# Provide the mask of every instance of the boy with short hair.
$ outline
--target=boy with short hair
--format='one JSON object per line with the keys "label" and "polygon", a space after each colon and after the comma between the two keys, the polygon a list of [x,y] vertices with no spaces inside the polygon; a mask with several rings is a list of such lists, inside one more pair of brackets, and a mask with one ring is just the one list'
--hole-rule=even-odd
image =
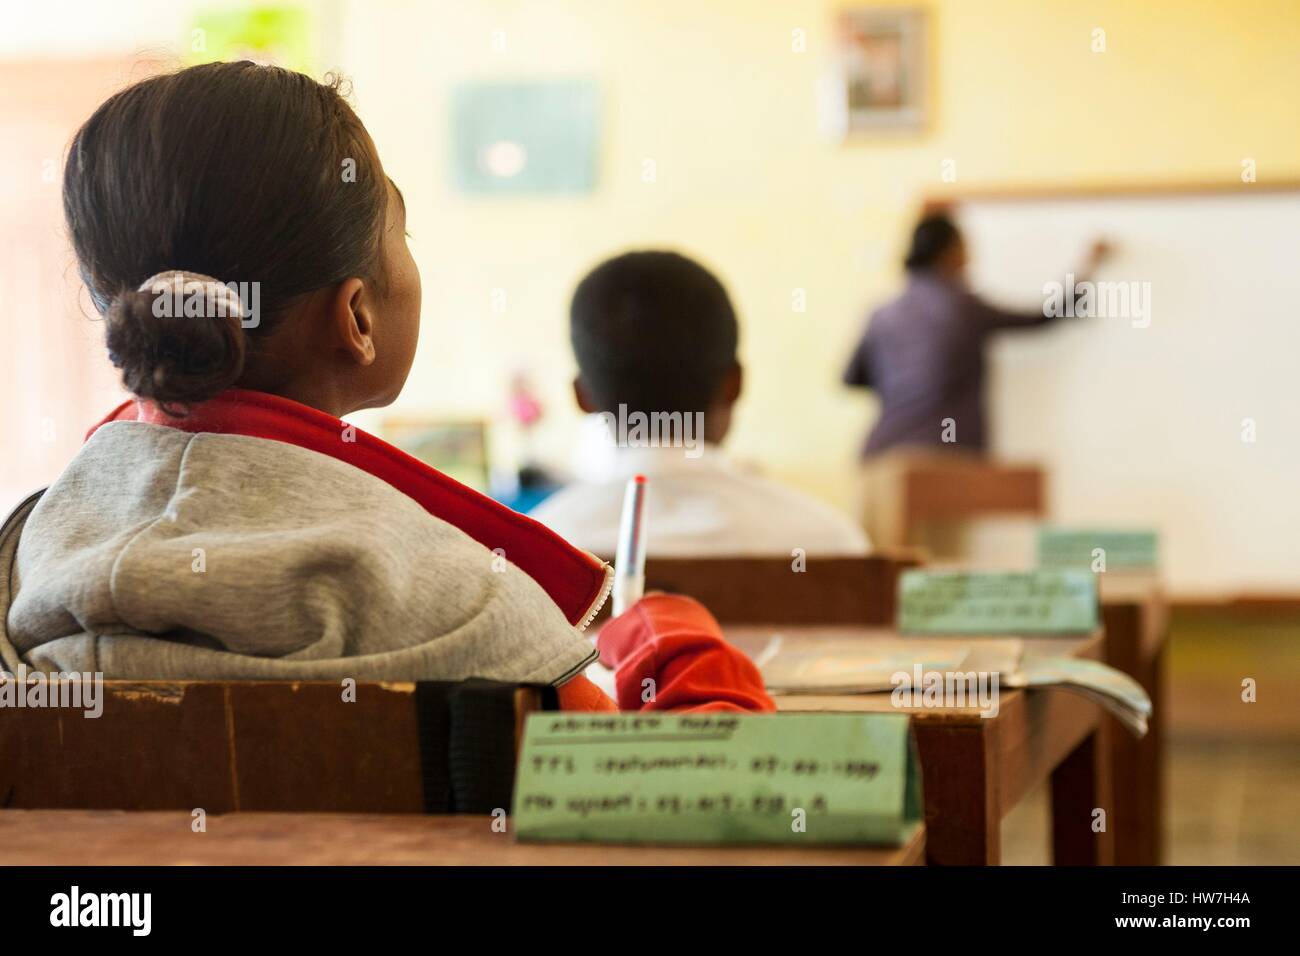
{"label": "boy with short hair", "polygon": [[623,254],[598,266],[577,286],[571,305],[571,339],[579,369],[573,391],[583,411],[600,414],[611,430],[616,449],[606,474],[577,482],[542,502],[531,514],[574,544],[601,555],[613,555],[626,479],[639,472],[648,475],[647,536],[650,555],[789,555],[796,547],[810,554],[861,554],[869,548],[865,535],[849,518],[813,498],[741,470],[721,450],[744,379],[737,356],[738,324],[733,306],[721,282],[703,266],[673,251],[642,251]]}

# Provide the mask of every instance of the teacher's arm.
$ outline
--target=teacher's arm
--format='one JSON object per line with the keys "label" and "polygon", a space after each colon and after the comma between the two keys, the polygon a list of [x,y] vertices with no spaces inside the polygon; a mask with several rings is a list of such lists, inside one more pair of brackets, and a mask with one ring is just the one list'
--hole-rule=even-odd
{"label": "teacher's arm", "polygon": [[987,302],[973,293],[968,293],[964,308],[974,321],[991,331],[1009,331],[1038,329],[1050,324],[1064,314],[1042,308],[1036,311],[1021,311],[1005,309]]}
{"label": "teacher's arm", "polygon": [[1044,327],[1069,314],[1076,314],[1075,309],[1064,309],[1064,296],[1072,296],[1075,306],[1082,295],[1081,285],[1089,281],[1101,263],[1110,254],[1110,245],[1098,239],[1091,246],[1087,259],[1073,274],[1073,288],[1068,288],[1061,282],[1062,292],[1061,308],[1050,308],[1047,300],[1037,311],[1021,311],[1004,309],[986,302],[973,294],[968,295],[966,307],[975,319],[990,330],[1004,331],[1031,330]]}

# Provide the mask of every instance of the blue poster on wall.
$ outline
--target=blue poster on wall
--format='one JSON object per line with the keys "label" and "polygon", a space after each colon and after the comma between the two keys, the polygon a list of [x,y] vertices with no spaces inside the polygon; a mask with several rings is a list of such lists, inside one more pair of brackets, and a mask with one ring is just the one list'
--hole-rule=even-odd
{"label": "blue poster on wall", "polygon": [[588,79],[506,83],[490,82],[462,84],[453,91],[452,114],[453,167],[458,189],[469,194],[570,194],[591,192],[596,182],[600,101],[596,84]]}

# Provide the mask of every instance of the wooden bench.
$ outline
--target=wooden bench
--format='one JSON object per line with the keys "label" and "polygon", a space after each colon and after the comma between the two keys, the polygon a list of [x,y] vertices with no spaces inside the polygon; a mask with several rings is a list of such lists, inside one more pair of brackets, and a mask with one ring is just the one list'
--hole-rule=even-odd
{"label": "wooden bench", "polygon": [[1043,517],[1046,510],[1046,477],[1040,466],[997,462],[966,453],[918,450],[888,453],[863,464],[863,516],[874,545],[883,549],[924,546],[923,531],[932,531],[935,525],[991,516]]}
{"label": "wooden bench", "polygon": [[505,685],[487,681],[356,684],[354,702],[344,701],[344,687],[334,682],[104,681],[101,717],[85,718],[79,710],[46,708],[0,709],[0,805],[6,808],[168,810],[201,808],[212,814],[240,811],[317,811],[393,813],[490,812],[510,806],[520,728],[528,712],[556,707],[553,688]]}

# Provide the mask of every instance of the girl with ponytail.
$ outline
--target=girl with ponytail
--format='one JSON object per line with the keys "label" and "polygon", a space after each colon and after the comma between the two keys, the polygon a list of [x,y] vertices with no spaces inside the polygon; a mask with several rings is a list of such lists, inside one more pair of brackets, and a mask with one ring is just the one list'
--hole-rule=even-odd
{"label": "girl with ponytail", "polygon": [[[336,83],[242,61],[198,66],[138,82],[104,102],[75,135],[67,161],[63,194],[66,221],[83,281],[105,321],[107,351],[132,397],[91,430],[81,450],[51,487],[22,503],[0,530],[0,666],[103,674],[109,678],[457,680],[474,677],[555,685],[566,708],[612,710],[617,706],[582,675],[598,656],[616,670],[618,702],[627,708],[773,709],[753,664],[724,643],[708,611],[686,598],[652,595],[602,630],[598,648],[582,633],[609,593],[609,567],[550,532],[341,420],[348,413],[393,402],[411,370],[419,331],[421,280],[405,240],[405,201],[384,171],[373,142]],[[640,699],[647,676],[659,687],[652,701]]]}

